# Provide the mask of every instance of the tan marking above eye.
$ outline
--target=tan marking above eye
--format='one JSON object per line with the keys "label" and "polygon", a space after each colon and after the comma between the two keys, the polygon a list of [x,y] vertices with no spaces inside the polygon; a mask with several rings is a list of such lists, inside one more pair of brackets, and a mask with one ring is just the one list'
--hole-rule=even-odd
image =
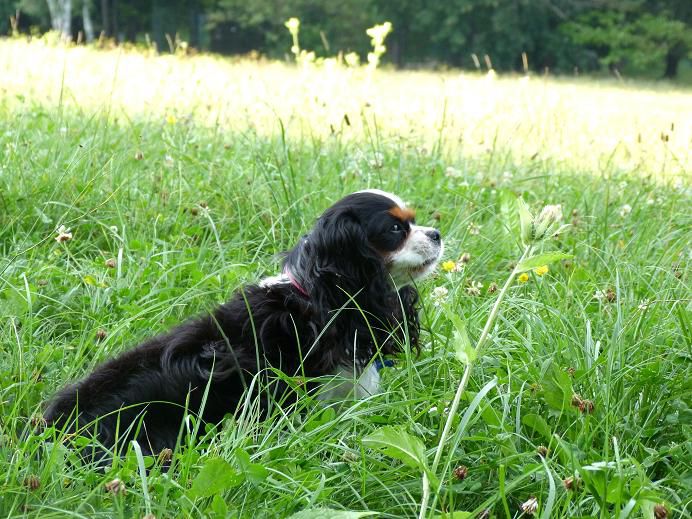
{"label": "tan marking above eye", "polygon": [[405,222],[410,221],[415,219],[415,211],[411,209],[395,206],[389,210],[389,214]]}

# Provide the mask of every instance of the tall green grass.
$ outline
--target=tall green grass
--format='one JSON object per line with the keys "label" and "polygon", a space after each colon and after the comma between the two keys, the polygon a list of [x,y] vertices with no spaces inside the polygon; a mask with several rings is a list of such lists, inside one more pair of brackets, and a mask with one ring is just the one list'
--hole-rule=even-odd
{"label": "tall green grass", "polygon": [[[0,87],[0,515],[47,517],[282,517],[313,508],[376,512],[382,517],[416,517],[422,493],[420,472],[364,445],[362,438],[386,425],[400,426],[423,442],[431,461],[463,366],[454,355],[454,333],[444,308],[464,317],[472,340],[478,337],[496,296],[488,288],[505,280],[519,249],[513,198],[520,193],[533,209],[560,202],[571,228],[549,245],[575,257],[512,287],[471,381],[441,464],[442,484],[432,514],[490,511],[491,517],[517,517],[522,503],[535,495],[540,517],[652,517],[659,502],[675,517],[690,516],[690,218],[689,153],[692,94],[674,88],[532,78],[485,78],[452,74],[301,70],[274,63],[228,63],[214,58],[162,58],[2,41],[0,54],[8,65]],[[250,413],[229,420],[199,442],[187,442],[173,454],[173,469],[165,474],[156,460],[139,457],[133,448],[104,472],[79,462],[56,431],[36,428],[42,403],[53,391],[141,340],[225,300],[238,286],[277,272],[280,252],[293,244],[327,206],[345,194],[367,186],[394,191],[417,207],[419,223],[439,227],[446,239],[446,260],[471,255],[461,272],[440,273],[421,284],[423,347],[420,357],[406,355],[382,372],[384,393],[333,412],[305,399],[299,412],[259,422]],[[125,494],[105,490],[116,477],[126,486]],[[72,240],[56,243],[59,226],[71,229]],[[475,396],[485,389],[475,412],[463,417]],[[431,297],[436,286],[449,289],[443,302]],[[465,479],[454,478],[454,468],[466,466]],[[467,289],[482,282],[479,296]],[[574,477],[571,491],[562,482]]]}

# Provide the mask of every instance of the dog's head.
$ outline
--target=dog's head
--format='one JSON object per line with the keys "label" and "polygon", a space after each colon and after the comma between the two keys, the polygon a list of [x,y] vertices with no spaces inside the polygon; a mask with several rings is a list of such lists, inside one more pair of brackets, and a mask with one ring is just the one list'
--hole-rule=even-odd
{"label": "dog's head", "polygon": [[312,285],[321,277],[337,283],[344,289],[366,289],[381,280],[389,285],[405,285],[430,273],[436,266],[443,252],[443,244],[439,231],[433,228],[420,226],[415,223],[415,213],[398,196],[378,190],[367,190],[350,194],[326,210],[318,220],[314,228],[288,256],[286,268],[307,285]]}

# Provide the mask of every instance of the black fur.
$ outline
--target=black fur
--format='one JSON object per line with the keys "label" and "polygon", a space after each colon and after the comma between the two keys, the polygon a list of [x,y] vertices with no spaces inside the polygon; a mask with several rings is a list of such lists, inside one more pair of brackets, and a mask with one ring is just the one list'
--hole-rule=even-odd
{"label": "black fur", "polygon": [[[308,295],[289,283],[245,286],[211,314],[187,322],[169,333],[155,337],[96,368],[88,377],[63,389],[52,398],[44,415],[47,422],[67,431],[91,434],[107,449],[135,438],[146,454],[175,447],[185,412],[198,413],[205,423],[219,423],[225,414],[235,412],[256,375],[261,374],[265,390],[269,379],[274,396],[291,398],[286,384],[272,374],[279,370],[288,376],[317,377],[332,374],[341,365],[356,365],[362,369],[375,355],[397,353],[406,341],[415,349],[418,344],[417,291],[407,285],[396,292],[390,280],[382,254],[399,246],[382,239],[392,201],[374,194],[360,193],[346,197],[325,212],[308,235],[285,256],[284,267]],[[271,400],[266,391],[259,391],[256,396],[265,412]],[[203,396],[208,385],[209,389],[206,403],[202,409]]]}

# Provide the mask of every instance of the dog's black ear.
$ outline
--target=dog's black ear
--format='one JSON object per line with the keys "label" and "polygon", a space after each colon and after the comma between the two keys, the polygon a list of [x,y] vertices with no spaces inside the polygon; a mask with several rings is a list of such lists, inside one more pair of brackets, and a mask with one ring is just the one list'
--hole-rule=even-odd
{"label": "dog's black ear", "polygon": [[320,217],[310,237],[310,241],[317,264],[316,266],[318,275],[332,274],[340,278],[349,278],[355,282],[363,282],[375,275],[380,274],[383,267],[383,262],[381,257],[369,242],[363,225],[352,211],[345,208],[333,211],[328,211]]}

